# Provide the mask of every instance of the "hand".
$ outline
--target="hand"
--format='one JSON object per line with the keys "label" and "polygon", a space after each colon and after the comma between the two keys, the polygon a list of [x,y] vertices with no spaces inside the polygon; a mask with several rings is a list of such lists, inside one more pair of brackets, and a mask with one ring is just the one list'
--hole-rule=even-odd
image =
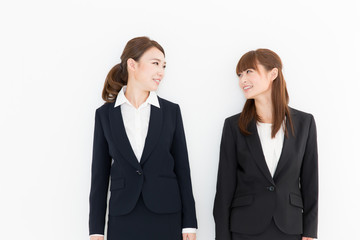
{"label": "hand", "polygon": [[90,240],[104,240],[104,236],[90,236]]}
{"label": "hand", "polygon": [[313,238],[307,237],[302,237],[302,240],[313,240]]}
{"label": "hand", "polygon": [[182,236],[183,236],[183,240],[196,240],[196,233],[183,233]]}

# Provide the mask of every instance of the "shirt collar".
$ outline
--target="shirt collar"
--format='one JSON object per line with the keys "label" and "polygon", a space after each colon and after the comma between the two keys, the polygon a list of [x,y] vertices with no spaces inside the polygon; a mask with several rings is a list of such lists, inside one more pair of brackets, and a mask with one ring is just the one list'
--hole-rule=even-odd
{"label": "shirt collar", "polygon": [[[123,86],[119,93],[118,93],[114,107],[116,107],[121,105],[125,103],[126,103],[132,106],[132,105],[129,101],[125,96],[125,93],[127,86]],[[155,91],[150,91],[150,93],[148,97],[145,102],[146,103],[150,104],[156,107],[160,108],[160,107],[157,95]]]}

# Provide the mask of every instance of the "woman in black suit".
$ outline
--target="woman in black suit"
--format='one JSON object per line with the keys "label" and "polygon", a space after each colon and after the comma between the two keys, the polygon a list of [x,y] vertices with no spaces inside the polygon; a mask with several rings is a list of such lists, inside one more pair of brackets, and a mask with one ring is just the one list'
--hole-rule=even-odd
{"label": "woman in black suit", "polygon": [[195,212],[195,205],[191,187],[190,172],[187,151],[181,115],[179,106],[157,96],[155,91],[163,78],[166,63],[164,50],[157,42],[145,37],[140,37],[130,40],[126,45],[121,57],[121,62],[112,68],[106,79],[102,95],[106,103],[96,110],[90,198],[89,230],[91,240],[104,240],[105,217],[107,209],[107,199],[110,179],[110,196],[108,214],[107,240],[195,240],[197,224]]}
{"label": "woman in black suit", "polygon": [[289,99],[285,81],[282,72],[282,63],[278,55],[269,49],[259,49],[244,54],[239,61],[235,71],[239,77],[239,84],[247,100],[241,113],[230,117],[225,120],[221,144],[216,196],[214,206],[214,217],[216,225],[216,240],[310,240],[317,237],[318,193],[318,164],[316,130],[315,122],[312,115],[293,109],[288,106]]}

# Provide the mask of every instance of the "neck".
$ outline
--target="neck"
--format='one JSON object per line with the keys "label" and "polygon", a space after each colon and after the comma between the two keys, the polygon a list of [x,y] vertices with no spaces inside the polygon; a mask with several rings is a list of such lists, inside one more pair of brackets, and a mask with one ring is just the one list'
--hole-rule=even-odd
{"label": "neck", "polygon": [[255,99],[255,103],[256,111],[257,114],[260,118],[262,122],[267,123],[273,123],[273,106],[271,98],[271,96],[263,96],[265,97],[260,97]]}
{"label": "neck", "polygon": [[144,90],[140,88],[135,85],[131,84],[132,81],[128,81],[127,87],[126,89],[125,96],[129,101],[136,109],[140,107],[146,100],[151,92]]}

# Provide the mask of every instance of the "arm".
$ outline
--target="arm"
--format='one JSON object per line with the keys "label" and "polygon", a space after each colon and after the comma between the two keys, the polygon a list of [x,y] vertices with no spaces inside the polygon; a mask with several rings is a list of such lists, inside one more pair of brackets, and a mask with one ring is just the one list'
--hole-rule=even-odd
{"label": "arm", "polygon": [[175,166],[174,170],[178,180],[181,197],[182,205],[182,228],[197,228],[197,222],[195,208],[195,202],[193,197],[191,181],[190,170],[186,143],[182,120],[180,109],[177,104],[176,117],[176,126],[175,130],[172,144],[171,149],[171,153],[173,157],[175,162]]}
{"label": "arm", "polygon": [[95,118],[95,125],[93,147],[92,167],[91,178],[91,187],[89,200],[90,204],[89,227],[90,235],[95,234],[104,234],[105,218],[106,211],[107,205],[107,195],[108,191],[109,177],[111,165],[111,157],[109,154],[108,145],[104,134],[102,125],[98,111],[96,111]]}
{"label": "arm", "polygon": [[216,238],[218,240],[231,240],[230,223],[230,209],[232,201],[236,186],[236,171],[237,167],[236,160],[236,147],[235,140],[233,136],[232,130],[228,121],[225,121],[223,130],[221,143],[220,150],[220,156],[218,172],[217,183],[217,187],[214,205],[213,213],[215,222]]}
{"label": "arm", "polygon": [[309,131],[309,132],[304,155],[303,160],[300,178],[300,183],[304,206],[303,213],[303,236],[311,238],[317,238],[318,211],[318,163],[317,140],[316,125],[313,117],[312,116]]}

